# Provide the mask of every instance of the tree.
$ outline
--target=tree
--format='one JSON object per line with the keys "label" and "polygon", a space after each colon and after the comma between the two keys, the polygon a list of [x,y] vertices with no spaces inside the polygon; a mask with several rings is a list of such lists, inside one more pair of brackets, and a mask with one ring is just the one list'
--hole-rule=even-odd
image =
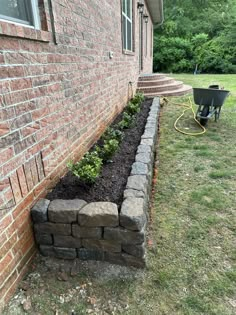
{"label": "tree", "polygon": [[203,72],[215,72],[220,73],[235,72],[236,61],[236,2],[232,0],[165,0],[165,22],[154,34],[154,71],[171,71],[180,72],[180,71],[189,72],[193,71],[197,63]]}

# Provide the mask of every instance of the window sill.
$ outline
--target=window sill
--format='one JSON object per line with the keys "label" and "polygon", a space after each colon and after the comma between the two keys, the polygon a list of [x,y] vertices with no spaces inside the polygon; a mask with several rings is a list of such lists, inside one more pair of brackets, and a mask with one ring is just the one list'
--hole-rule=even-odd
{"label": "window sill", "polygon": [[45,42],[49,42],[51,38],[51,36],[50,32],[45,31],[41,30],[37,30],[33,28],[17,24],[16,24],[9,22],[11,21],[7,22],[0,21],[0,35],[3,35],[13,37],[17,37],[21,38],[28,39]]}
{"label": "window sill", "polygon": [[133,56],[136,54],[132,51],[124,50],[123,50],[123,54]]}

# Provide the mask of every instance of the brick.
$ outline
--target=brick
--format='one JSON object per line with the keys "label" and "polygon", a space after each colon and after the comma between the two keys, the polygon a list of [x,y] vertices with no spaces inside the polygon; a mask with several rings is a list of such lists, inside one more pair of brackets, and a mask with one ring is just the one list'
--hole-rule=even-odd
{"label": "brick", "polygon": [[103,261],[104,259],[104,252],[95,250],[88,249],[82,248],[78,250],[77,251],[77,255],[80,260],[92,260]]}
{"label": "brick", "polygon": [[16,204],[17,203],[22,199],[22,196],[20,186],[18,179],[17,172],[15,172],[10,176],[10,180],[11,186],[15,200]]}
{"label": "brick", "polygon": [[39,180],[38,175],[37,167],[35,158],[33,158],[28,162],[30,163],[30,167],[32,178],[33,184],[34,186],[38,184]]}
{"label": "brick", "polygon": [[23,90],[19,91],[13,92],[4,95],[4,101],[6,105],[12,105],[17,103],[21,103],[27,101],[29,99],[28,96],[28,92]]}
{"label": "brick", "polygon": [[53,243],[52,235],[48,234],[34,233],[36,243],[42,245],[52,245]]}
{"label": "brick", "polygon": [[53,236],[54,242],[54,246],[58,247],[71,248],[80,248],[81,246],[81,240],[80,238],[76,238],[72,236],[63,236],[54,234]]}
{"label": "brick", "polygon": [[23,138],[24,138],[31,135],[36,133],[40,128],[40,126],[39,122],[35,122],[37,123],[32,123],[29,125],[28,125],[21,129],[21,131],[20,131]]}
{"label": "brick", "polygon": [[69,223],[76,222],[77,220],[78,214],[79,212],[87,203],[83,200],[78,199],[68,200],[54,199],[50,204],[48,209],[48,213],[49,221],[54,222]]}
{"label": "brick", "polygon": [[[0,257],[0,270],[3,271],[10,263],[13,259],[13,257],[11,253],[9,252],[4,258]],[[4,281],[0,281],[1,284]]]}
{"label": "brick", "polygon": [[29,211],[29,207],[33,204],[34,198],[34,196],[32,192],[28,194],[17,206],[14,210],[12,216],[13,214],[13,218],[16,219],[21,213],[27,209],[28,209],[28,213]]}
{"label": "brick", "polygon": [[43,163],[42,160],[42,156],[40,152],[39,154],[37,154],[35,158],[36,160],[36,164],[38,172],[39,181],[42,181],[43,180],[45,176]]}
{"label": "brick", "polygon": [[72,248],[55,247],[54,248],[55,255],[57,258],[66,259],[75,259],[77,257],[77,253],[76,249]]}
{"label": "brick", "polygon": [[144,258],[145,254],[145,245],[143,244],[141,245],[122,245],[122,247],[123,251],[124,251],[129,254],[136,257],[143,258]]}
{"label": "brick", "polygon": [[48,209],[50,202],[50,200],[46,199],[40,199],[33,207],[31,210],[31,215],[34,223],[40,223],[47,222],[48,220]]}
{"label": "brick", "polygon": [[6,122],[0,122],[0,136],[3,136],[10,132],[10,128],[8,123]]}
{"label": "brick", "polygon": [[0,74],[0,78],[2,79],[18,77],[23,77],[24,75],[24,68],[21,66],[13,66],[11,67],[5,67],[1,69]]}
{"label": "brick", "polygon": [[0,296],[3,297],[6,295],[13,286],[15,282],[16,281],[18,276],[16,270],[14,270],[10,275],[9,273],[9,277],[6,280],[4,284],[5,285],[0,285]]}
{"label": "brick", "polygon": [[87,239],[83,239],[82,242],[83,247],[87,248],[88,249],[101,251],[114,252],[121,252],[121,244],[113,241],[101,240]]}
{"label": "brick", "polygon": [[78,221],[81,226],[95,227],[104,226],[117,226],[118,224],[118,209],[116,204],[109,202],[92,202],[94,203],[90,203],[84,207],[80,211],[78,217]]}
{"label": "brick", "polygon": [[44,256],[55,257],[54,247],[53,246],[45,245],[40,245],[39,248],[40,253]]}
{"label": "brick", "polygon": [[104,230],[104,239],[107,240],[119,242],[123,244],[141,244],[144,242],[145,238],[144,231],[139,232],[127,230],[119,227],[117,228],[106,227]]}
{"label": "brick", "polygon": [[5,178],[5,179],[0,180],[0,192],[4,190],[10,186],[10,183],[9,178]]}
{"label": "brick", "polygon": [[120,218],[120,225],[128,229],[128,230],[141,231],[145,225],[147,220],[146,217],[145,212],[145,208],[144,199],[140,198],[135,198],[129,197],[124,200],[121,207]]}
{"label": "brick", "polygon": [[3,150],[1,150],[0,157],[0,162],[1,160],[0,164],[3,164],[10,160],[14,155],[14,152],[12,147],[8,147],[10,148],[7,148]]}
{"label": "brick", "polygon": [[72,234],[73,236],[78,238],[95,239],[101,239],[102,237],[102,228],[100,227],[91,227],[93,228],[79,226],[78,224],[72,224]]}
{"label": "brick", "polygon": [[19,41],[15,39],[12,39],[8,37],[2,37],[1,35],[1,49],[4,50],[11,50],[15,51],[15,50],[19,49]]}
{"label": "brick", "polygon": [[27,195],[28,191],[28,189],[25,175],[24,170],[22,165],[21,167],[17,169],[17,174],[18,178],[21,191],[23,197],[25,197]]}
{"label": "brick", "polygon": [[23,115],[18,117],[15,119],[13,121],[11,125],[12,130],[21,128],[22,127],[30,123],[31,121],[32,123],[32,118],[30,113],[27,113]]}
{"label": "brick", "polygon": [[0,251],[1,255],[0,253],[0,259],[6,255],[14,246],[14,245],[17,241],[17,233],[13,233],[15,234],[10,235],[7,241],[6,240],[4,244],[1,244]]}
{"label": "brick", "polygon": [[35,144],[36,142],[36,140],[34,136],[32,135],[16,143],[14,146],[15,153],[18,154],[25,150],[29,147]]}
{"label": "brick", "polygon": [[8,215],[3,219],[0,221],[0,235],[13,221],[13,219],[11,215],[10,214]]}
{"label": "brick", "polygon": [[29,192],[30,191],[33,189],[34,185],[31,172],[30,161],[26,162],[24,166],[23,165],[25,175],[28,188]]}
{"label": "brick", "polygon": [[24,253],[24,251],[22,251],[22,258],[18,264],[17,266],[17,270],[19,274],[23,271],[23,272],[27,271],[25,269],[29,267],[32,259],[34,256],[36,252],[36,248],[34,244],[32,242],[28,245],[27,243],[27,249]]}
{"label": "brick", "polygon": [[20,137],[19,133],[20,132],[16,131],[12,133],[11,133],[4,137],[1,137],[0,140],[0,149],[3,149],[9,147],[14,144],[18,141],[19,141]]}
{"label": "brick", "polygon": [[52,223],[48,222],[46,223],[40,223],[34,224],[34,229],[37,233],[46,234],[44,233],[48,234],[67,235],[71,235],[71,226],[70,224]]}

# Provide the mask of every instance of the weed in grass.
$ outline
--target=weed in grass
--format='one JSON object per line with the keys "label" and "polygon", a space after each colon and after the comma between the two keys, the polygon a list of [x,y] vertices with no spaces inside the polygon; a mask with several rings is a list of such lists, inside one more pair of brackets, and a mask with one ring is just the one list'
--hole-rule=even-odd
{"label": "weed in grass", "polygon": [[214,155],[215,154],[211,151],[206,149],[202,150],[197,151],[195,155],[198,157],[213,157]]}
{"label": "weed in grass", "polygon": [[192,137],[189,137],[185,138],[185,141],[191,143],[195,142],[194,141],[194,138]]}
{"label": "weed in grass", "polygon": [[218,224],[222,222],[222,219],[214,215],[207,215],[204,221],[204,224],[208,227],[212,226],[216,226]]}
{"label": "weed in grass", "polygon": [[208,137],[212,140],[216,142],[222,142],[222,138],[220,136],[213,133],[207,132],[207,137]]}
{"label": "weed in grass", "polygon": [[205,168],[205,167],[201,165],[198,165],[194,167],[194,172],[198,173],[199,172],[204,170]]}
{"label": "weed in grass", "polygon": [[202,228],[200,225],[201,224],[196,223],[192,225],[187,231],[186,239],[187,238],[189,240],[195,240],[204,239],[206,235],[207,231],[207,230]]}
{"label": "weed in grass", "polygon": [[[206,314],[207,308],[205,303],[204,300],[194,295],[188,295],[183,301],[184,304],[189,308],[195,311],[200,312],[200,314]],[[187,313],[190,314],[192,313]]]}
{"label": "weed in grass", "polygon": [[209,177],[213,179],[223,179],[221,178],[230,179],[232,177],[232,173],[228,171],[224,170],[215,170],[217,171],[213,171],[209,173]]}
{"label": "weed in grass", "polygon": [[223,167],[222,163],[214,163],[210,165],[211,167],[218,170],[222,168]]}
{"label": "weed in grass", "polygon": [[202,150],[200,151],[204,150],[202,151],[208,150],[209,146],[207,145],[201,145],[197,144],[193,146],[193,149],[196,150]]}
{"label": "weed in grass", "polygon": [[235,286],[233,285],[234,280],[232,281],[228,276],[232,273],[226,272],[224,274],[216,273],[213,275],[212,276],[211,280],[210,278],[206,285],[206,290],[209,295],[220,296],[230,295],[234,293]]}
{"label": "weed in grass", "polygon": [[211,186],[204,186],[200,188],[199,189],[192,192],[190,198],[190,202],[193,203],[192,206],[193,207],[195,203],[201,206],[204,207],[204,210],[219,210],[224,209],[227,203],[226,198],[222,190],[216,188]]}

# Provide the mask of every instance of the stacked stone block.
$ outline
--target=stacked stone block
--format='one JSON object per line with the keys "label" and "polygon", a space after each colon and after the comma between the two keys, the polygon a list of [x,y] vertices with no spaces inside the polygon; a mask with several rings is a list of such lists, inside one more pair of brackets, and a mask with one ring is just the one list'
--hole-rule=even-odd
{"label": "stacked stone block", "polygon": [[153,170],[154,152],[158,128],[159,99],[155,98],[153,101],[146,124],[144,133],[141,140],[124,193],[124,198],[120,210],[116,204],[109,202],[95,202],[87,203],[86,201],[78,199],[70,200],[56,200],[50,201],[46,199],[42,199],[38,201],[31,211],[34,227],[35,240],[39,246],[40,252],[45,256],[49,256],[66,259],[73,259],[78,258],[82,260],[102,260],[117,264],[130,265],[137,267],[145,267],[145,234],[148,218],[148,204]]}

